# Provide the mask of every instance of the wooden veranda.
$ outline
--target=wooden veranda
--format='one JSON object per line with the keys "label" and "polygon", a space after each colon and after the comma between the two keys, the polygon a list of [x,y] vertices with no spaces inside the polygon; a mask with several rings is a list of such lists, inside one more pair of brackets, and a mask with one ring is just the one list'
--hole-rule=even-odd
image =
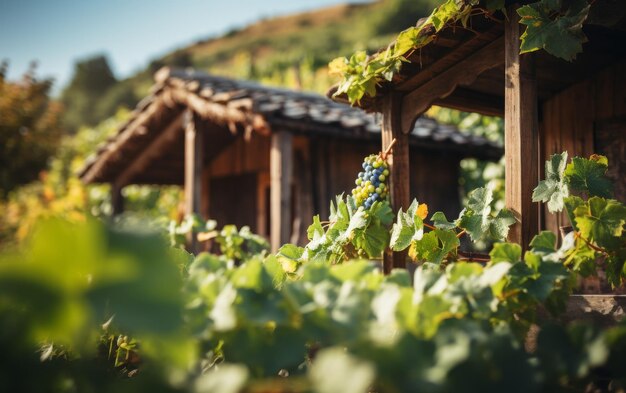
{"label": "wooden veranda", "polygon": [[[472,28],[465,28],[459,24],[445,27],[435,35],[432,42],[408,55],[408,61],[389,83],[382,83],[374,97],[364,97],[357,105],[368,111],[381,112],[383,116],[382,141],[383,149],[395,138],[397,142],[391,156],[391,197],[393,207],[406,206],[410,195],[405,180],[409,175],[409,155],[407,134],[418,117],[434,104],[470,112],[504,117],[505,129],[506,205],[516,216],[518,223],[512,227],[509,239],[526,247],[541,227],[558,231],[564,217],[550,217],[530,198],[543,170],[543,162],[552,154],[567,150],[570,156],[579,155],[588,156],[596,151],[608,155],[618,199],[625,198],[626,136],[626,3],[598,1],[593,7],[610,7],[609,11],[615,13],[611,26],[586,23],[583,29],[588,39],[583,46],[583,50],[572,63],[559,59],[542,50],[520,55],[520,39],[524,26],[519,23],[518,5],[508,1],[507,17],[501,12],[485,15],[477,12],[467,23]],[[405,265],[404,255],[396,253],[386,259],[386,270]],[[335,100],[347,102],[347,97],[340,95]]]}

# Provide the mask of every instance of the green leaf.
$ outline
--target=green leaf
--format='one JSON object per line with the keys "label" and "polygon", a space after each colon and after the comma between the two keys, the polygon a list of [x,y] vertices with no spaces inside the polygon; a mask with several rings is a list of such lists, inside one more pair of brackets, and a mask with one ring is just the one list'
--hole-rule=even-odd
{"label": "green leaf", "polygon": [[341,281],[348,281],[352,280],[354,281],[360,279],[366,275],[375,272],[375,266],[371,263],[367,261],[352,261],[337,265],[336,265],[331,268],[331,273],[333,277],[335,277]]}
{"label": "green leaf", "polygon": [[607,198],[612,197],[612,182],[605,176],[608,168],[608,161],[605,156],[594,155],[591,159],[587,159],[578,157],[574,157],[571,162],[567,167],[564,173],[568,180],[569,186],[572,190],[586,193],[590,196],[597,196]]}
{"label": "green leaf", "polygon": [[623,228],[626,221],[626,206],[615,200],[608,200],[598,197],[593,197],[588,200],[587,205],[583,205],[576,208],[574,212],[577,226],[582,236],[587,240],[596,242],[601,247],[614,248],[620,244],[620,238],[623,232]]}
{"label": "green leaf", "polygon": [[570,61],[574,59],[576,55],[582,51],[582,43],[587,39],[582,31],[582,26],[588,15],[590,5],[584,0],[571,0],[563,13],[560,1],[541,1],[521,7],[517,11],[521,18],[520,23],[527,27],[521,37],[521,43],[520,50],[522,54],[542,49],[555,56]]}
{"label": "green leaf", "polygon": [[370,364],[366,362],[348,354],[343,348],[336,347],[322,350],[317,354],[316,359],[309,371],[309,376],[317,393],[362,393],[366,392],[374,381],[375,375],[375,368]]}
{"label": "green leaf", "polygon": [[521,260],[522,250],[520,245],[512,243],[495,243],[490,253],[491,262],[493,263],[506,262],[515,263]]}
{"label": "green leaf", "polygon": [[313,223],[308,227],[307,232],[307,236],[309,240],[312,240],[319,237],[324,235],[324,230],[321,224],[320,220],[319,215],[315,215],[313,218]]}
{"label": "green leaf", "polygon": [[384,227],[377,225],[371,225],[363,232],[363,239],[362,246],[370,258],[376,258],[381,256],[383,252],[387,247],[389,243],[390,235],[388,230]]}
{"label": "green leaf", "polygon": [[542,231],[531,240],[530,245],[533,252],[543,255],[549,254],[555,252],[556,248],[556,243],[557,239],[555,234],[550,231]]}
{"label": "green leaf", "polygon": [[516,220],[511,211],[507,209],[503,209],[498,212],[495,218],[491,217],[489,219],[489,227],[488,231],[490,239],[497,241],[501,241],[505,240],[508,235],[509,227],[514,224]]}
{"label": "green leaf", "polygon": [[414,199],[406,212],[398,211],[397,219],[392,228],[390,243],[390,247],[395,251],[401,251],[409,247],[412,241],[420,240],[423,235],[423,220],[416,214],[419,203]]}
{"label": "green leaf", "polygon": [[549,211],[553,213],[560,212],[563,208],[563,201],[569,194],[569,190],[565,179],[563,175],[565,170],[567,159],[567,152],[562,152],[564,153],[552,155],[550,160],[546,161],[545,168],[545,173],[546,179],[539,182],[538,186],[534,189],[532,197],[533,202],[547,202]]}
{"label": "green leaf", "polygon": [[453,229],[456,227],[456,223],[448,221],[444,213],[442,212],[435,212],[431,218],[431,220],[434,224],[434,226],[440,229]]}
{"label": "green leaf", "polygon": [[[291,244],[285,244],[278,249],[277,256],[281,257],[296,261],[300,259],[304,251],[304,248]],[[319,224],[319,218],[318,221]]]}
{"label": "green leaf", "polygon": [[477,241],[486,238],[491,240],[500,241],[508,236],[509,226],[515,223],[515,219],[510,211],[503,209],[494,217],[491,213],[491,203],[493,200],[493,191],[489,188],[479,188],[469,193],[469,199],[467,208],[462,211],[457,225],[467,231],[473,241]]}
{"label": "green leaf", "polygon": [[338,243],[345,243],[352,238],[356,230],[364,228],[367,225],[368,221],[365,210],[361,207],[349,218],[348,225],[341,233],[337,239]]}
{"label": "green leaf", "polygon": [[391,224],[393,222],[394,216],[393,212],[389,204],[389,202],[385,201],[380,202],[376,201],[369,209],[369,214],[373,217],[379,220],[381,224],[386,226]]}
{"label": "green leaf", "polygon": [[575,211],[578,207],[586,204],[586,202],[581,198],[577,196],[571,196],[564,199],[565,209],[571,224],[574,228],[574,229],[578,230],[575,219]]}
{"label": "green leaf", "polygon": [[437,229],[424,235],[420,240],[414,241],[412,251],[412,255],[415,259],[436,264],[440,264],[449,254],[457,249],[460,243],[454,231],[448,230]]}

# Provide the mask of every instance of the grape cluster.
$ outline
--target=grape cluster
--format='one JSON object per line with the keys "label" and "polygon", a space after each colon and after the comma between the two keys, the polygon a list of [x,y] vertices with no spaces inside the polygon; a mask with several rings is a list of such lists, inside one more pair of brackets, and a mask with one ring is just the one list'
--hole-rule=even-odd
{"label": "grape cluster", "polygon": [[362,166],[365,171],[359,172],[356,182],[356,187],[352,190],[352,194],[356,201],[357,206],[363,206],[368,210],[375,201],[381,201],[385,199],[389,191],[385,182],[389,174],[388,166],[385,160],[379,155],[370,155],[364,159]]}

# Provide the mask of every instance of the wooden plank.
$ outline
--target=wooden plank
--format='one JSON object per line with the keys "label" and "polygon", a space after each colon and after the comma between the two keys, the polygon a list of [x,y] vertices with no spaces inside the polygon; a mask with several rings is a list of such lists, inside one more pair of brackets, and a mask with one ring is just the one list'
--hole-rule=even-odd
{"label": "wooden plank", "polygon": [[488,116],[492,116],[503,117],[504,111],[504,98],[501,96],[497,96],[459,87],[451,94],[443,99],[434,100],[432,104],[468,112],[474,112]]}
{"label": "wooden plank", "polygon": [[[389,165],[390,175],[389,180],[391,205],[393,210],[397,211],[402,208],[405,209],[409,206],[409,182],[410,176],[409,153],[409,138],[408,134],[402,132],[401,120],[403,115],[402,96],[398,93],[391,93],[384,97],[383,106],[383,117],[381,133],[382,139],[382,150],[385,151],[395,138],[396,141],[387,160]],[[384,257],[384,271],[386,275],[394,268],[405,268],[407,251],[403,252],[396,252],[386,253]]]}
{"label": "wooden plank", "polygon": [[257,208],[256,229],[256,233],[267,238],[269,241],[269,234],[267,230],[267,222],[269,218],[269,212],[267,208],[268,204],[267,202],[266,192],[270,185],[270,179],[269,172],[264,171],[257,174]]}
{"label": "wooden plank", "polygon": [[293,146],[292,135],[285,131],[277,131],[272,134],[271,140],[270,157],[271,206],[271,231],[270,235],[272,252],[276,252],[280,246],[288,242],[291,237],[291,186],[293,162]]}
{"label": "wooden plank", "polygon": [[[460,44],[455,40],[458,45],[443,56],[437,58],[437,60],[423,69],[413,76],[400,84],[397,89],[401,91],[412,91],[419,87],[431,79],[436,78],[438,74],[460,61],[462,62],[464,58],[482,46],[497,39],[502,36],[501,26],[497,26],[492,29],[477,35]],[[438,37],[436,44],[440,46],[441,37]]]}
{"label": "wooden plank", "polygon": [[539,231],[539,205],[532,202],[532,192],[538,181],[538,119],[537,84],[536,80],[533,54],[519,55],[520,41],[520,30],[519,17],[514,7],[508,7],[509,20],[505,22],[505,160],[505,204],[519,220],[512,228],[509,234],[509,240],[518,243],[523,247],[527,247],[532,237]]}
{"label": "wooden plank", "polygon": [[499,38],[474,53],[431,79],[406,95],[403,100],[403,111],[401,124],[402,130],[407,133],[411,131],[417,118],[425,112],[436,100],[444,98],[448,96],[460,85],[465,86],[469,85],[483,72],[489,69],[499,66],[503,61],[502,56],[504,45],[503,38]]}
{"label": "wooden plank", "polygon": [[309,156],[309,152],[308,139],[301,137],[296,137],[294,140],[294,180],[295,184],[294,191],[296,195],[294,199],[296,204],[293,222],[294,222],[291,243],[305,245],[307,241],[307,228],[312,224],[313,208],[312,185],[313,181],[311,177],[311,164]]}
{"label": "wooden plank", "polygon": [[[203,170],[204,135],[203,128],[200,123],[201,119],[190,110],[186,110],[184,115],[185,137],[185,169],[184,184],[185,206],[185,214],[190,215],[194,214],[201,215],[202,170]],[[188,250],[193,253],[199,252],[199,243],[193,234],[188,234]]]}
{"label": "wooden plank", "polygon": [[178,115],[140,154],[122,171],[116,179],[115,183],[118,187],[122,187],[131,183],[134,176],[142,172],[156,159],[164,155],[164,151],[171,147],[173,143],[181,134],[183,115]]}

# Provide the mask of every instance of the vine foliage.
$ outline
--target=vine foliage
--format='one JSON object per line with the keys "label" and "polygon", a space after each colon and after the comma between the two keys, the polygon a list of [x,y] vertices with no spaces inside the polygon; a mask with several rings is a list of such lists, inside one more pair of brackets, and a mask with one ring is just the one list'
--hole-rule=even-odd
{"label": "vine foliage", "polygon": [[[441,30],[448,26],[459,25],[466,29],[471,16],[482,15],[495,19],[492,15],[497,12],[504,12],[504,0],[481,1],[477,0],[447,0],[437,7],[420,25],[403,30],[387,48],[371,56],[363,51],[358,51],[349,57],[339,57],[329,63],[329,71],[340,78],[335,96],[345,94],[351,104],[357,103],[366,95],[372,97],[376,96],[378,87],[386,82],[390,82],[411,54],[435,40]],[[517,11],[520,17],[520,23],[526,27],[521,37],[520,52],[525,53],[542,49],[554,56],[571,61],[582,51],[582,44],[587,39],[581,28],[588,17],[591,6],[586,0],[565,1],[561,0],[540,0],[521,7]]]}

